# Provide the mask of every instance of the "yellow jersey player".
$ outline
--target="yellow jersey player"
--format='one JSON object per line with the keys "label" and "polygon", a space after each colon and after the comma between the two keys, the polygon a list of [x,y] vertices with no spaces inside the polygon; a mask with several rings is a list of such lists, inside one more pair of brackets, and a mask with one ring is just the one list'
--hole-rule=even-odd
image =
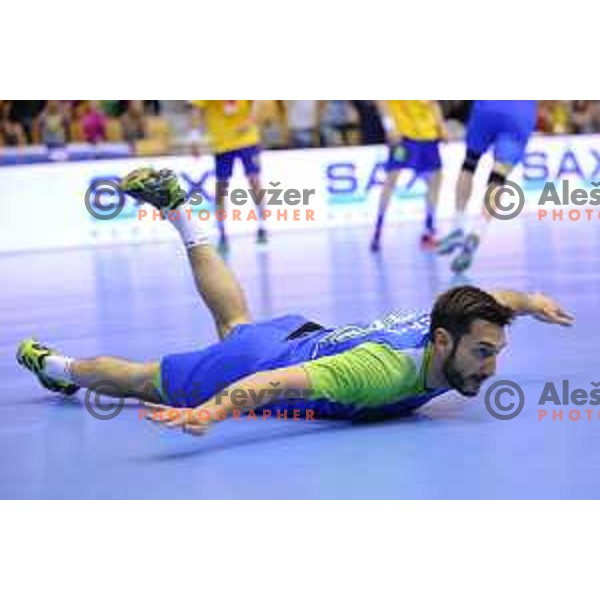
{"label": "yellow jersey player", "polygon": [[426,182],[426,217],[424,231],[421,240],[423,247],[430,248],[435,247],[435,214],[441,182],[441,160],[439,150],[440,140],[447,140],[447,133],[441,110],[437,101],[425,100],[385,100],[377,102],[386,134],[389,148],[389,157],[385,167],[387,173],[381,195],[375,231],[371,243],[371,251],[379,252],[384,219],[400,173],[402,169],[411,169]]}
{"label": "yellow jersey player", "polygon": [[[260,134],[256,119],[257,102],[250,100],[194,100],[191,104],[198,109],[203,126],[208,136],[210,146],[215,156],[216,184],[216,204],[218,209],[224,209],[230,181],[236,159],[242,163],[247,180],[257,197],[261,198],[260,169]],[[263,206],[258,205],[259,225],[257,236],[257,243],[265,243],[267,239],[264,223]],[[228,240],[226,235],[224,219],[218,219],[219,233],[219,248],[223,251],[228,250]]]}

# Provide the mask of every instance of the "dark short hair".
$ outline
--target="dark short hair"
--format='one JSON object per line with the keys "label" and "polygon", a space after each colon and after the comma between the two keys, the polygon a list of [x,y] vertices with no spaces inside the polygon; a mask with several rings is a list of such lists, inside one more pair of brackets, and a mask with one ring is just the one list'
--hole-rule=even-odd
{"label": "dark short hair", "polygon": [[434,331],[441,327],[449,332],[457,344],[463,335],[469,332],[472,324],[476,320],[480,319],[503,327],[511,323],[515,316],[514,310],[501,304],[490,294],[474,286],[460,286],[451,289],[440,295],[437,299],[431,311],[430,336],[432,340]]}

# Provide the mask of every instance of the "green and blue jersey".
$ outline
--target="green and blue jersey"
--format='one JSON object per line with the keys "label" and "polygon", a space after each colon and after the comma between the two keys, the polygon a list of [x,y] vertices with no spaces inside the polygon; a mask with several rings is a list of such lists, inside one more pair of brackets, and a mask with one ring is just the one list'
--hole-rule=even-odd
{"label": "green and blue jersey", "polygon": [[269,404],[268,409],[274,412],[280,409],[312,410],[317,418],[377,418],[407,414],[447,389],[428,390],[424,383],[431,350],[429,343],[429,315],[392,313],[385,318],[366,325],[352,325],[336,328],[306,327],[307,318],[291,315],[268,321],[238,326],[224,341],[197,352],[166,356],[161,363],[161,377],[164,396],[169,404],[196,407],[214,396],[221,390],[254,373],[302,364],[310,379],[310,395],[299,398],[286,398]]}

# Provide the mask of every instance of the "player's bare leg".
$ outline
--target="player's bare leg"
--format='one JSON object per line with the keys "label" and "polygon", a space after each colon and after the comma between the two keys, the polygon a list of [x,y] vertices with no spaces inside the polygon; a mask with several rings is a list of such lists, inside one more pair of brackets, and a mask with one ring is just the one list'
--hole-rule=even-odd
{"label": "player's bare leg", "polygon": [[423,248],[430,249],[435,247],[436,241],[435,216],[437,211],[442,179],[442,174],[440,169],[429,173],[425,176],[427,188],[426,195],[426,215],[424,231],[421,237],[421,244]]}
{"label": "player's bare leg", "polygon": [[[104,395],[122,398],[131,397],[154,403],[161,403],[157,382],[160,375],[159,362],[139,363],[115,357],[103,356],[81,360],[65,356],[32,338],[21,343],[17,352],[17,362],[36,375],[42,385],[47,389],[67,395],[73,394],[83,387],[99,391]],[[250,321],[245,299],[240,286],[232,272],[211,245],[200,219],[188,218],[187,211],[180,211],[178,219],[169,219],[177,229],[186,247],[196,286],[211,312],[221,339],[236,325]],[[182,205],[185,195],[172,172],[143,169],[134,172],[124,179],[122,185],[124,190],[140,200],[147,201],[163,211],[164,215]]]}
{"label": "player's bare leg", "polygon": [[385,179],[380,197],[378,213],[375,230],[372,239],[370,249],[374,252],[378,252],[380,249],[380,243],[384,220],[395,188],[401,171],[397,169],[388,172]]}
{"label": "player's bare leg", "polygon": [[[178,231],[186,248],[196,287],[211,313],[220,337],[224,337],[237,325],[251,321],[244,294],[239,283],[231,270],[210,243],[204,224],[196,217],[189,218],[189,213],[182,205],[185,199],[185,194],[181,189],[174,173],[165,171],[159,172],[144,169],[136,181],[135,173],[125,178],[124,182],[133,181],[135,185],[124,184],[124,190],[140,200],[148,202],[164,211],[179,209],[180,218],[168,219]],[[169,187],[170,197],[165,197],[162,188]],[[224,193],[227,188],[221,188]]]}
{"label": "player's bare leg", "polygon": [[[229,181],[227,180],[221,181],[217,180],[216,183],[215,202],[216,206],[216,211],[222,211],[221,214],[225,215],[226,205],[226,199],[229,187]],[[219,231],[218,249],[225,254],[229,249],[229,245],[226,233],[225,222],[225,218],[217,219],[217,223]]]}
{"label": "player's bare leg", "polygon": [[160,405],[161,399],[158,389],[160,366],[158,362],[140,363],[109,356],[103,356],[87,359],[75,359],[62,354],[32,338],[21,343],[17,352],[17,362],[32,372],[46,389],[66,395],[71,395],[83,388],[95,390],[105,396],[119,398],[134,398]]}
{"label": "player's bare leg", "polygon": [[468,203],[472,194],[473,186],[474,173],[463,169],[461,170],[457,181],[456,190],[456,212],[463,214],[465,213]]}
{"label": "player's bare leg", "polygon": [[464,241],[465,237],[466,221],[466,209],[472,193],[474,173],[472,171],[462,168],[457,181],[455,193],[455,211],[453,229],[437,243],[437,250],[439,254],[444,255],[450,254],[459,248]]}
{"label": "player's bare leg", "polygon": [[[227,265],[221,256],[209,242],[202,223],[198,220],[184,218],[172,222],[179,232],[186,249],[196,288],[212,315],[220,338],[224,338],[237,325],[251,321],[244,293],[238,281],[233,272]],[[217,210],[225,210],[225,201],[228,191],[229,181],[217,181]],[[224,220],[218,220],[219,228],[219,250],[226,250],[228,246]]]}
{"label": "player's bare leg", "polygon": [[[451,268],[456,273],[461,273],[470,267],[473,261],[476,252],[486,232],[491,221],[492,215],[488,208],[484,203],[482,207],[481,215],[474,225],[471,231],[465,235],[460,251],[452,263]],[[491,173],[485,195],[485,197],[489,197],[489,205],[493,208],[496,204],[504,182],[512,170],[512,165],[495,162]]]}
{"label": "player's bare leg", "polygon": [[259,205],[256,208],[258,215],[259,222],[257,232],[257,243],[262,244],[267,242],[267,234],[265,225],[264,212],[265,199],[264,198],[264,191],[261,185],[259,174],[248,175],[248,182],[257,198],[262,198]]}
{"label": "player's bare leg", "polygon": [[124,398],[134,398],[157,403],[161,400],[155,386],[160,367],[160,362],[140,363],[109,356],[100,356],[89,359],[74,359],[69,367],[69,372],[74,383],[80,387],[97,390],[106,396]]}
{"label": "player's bare leg", "polygon": [[204,244],[188,247],[187,252],[195,283],[197,289],[212,314],[220,338],[225,338],[234,326],[241,324],[251,322],[244,293],[237,279],[216,250],[211,245]]}

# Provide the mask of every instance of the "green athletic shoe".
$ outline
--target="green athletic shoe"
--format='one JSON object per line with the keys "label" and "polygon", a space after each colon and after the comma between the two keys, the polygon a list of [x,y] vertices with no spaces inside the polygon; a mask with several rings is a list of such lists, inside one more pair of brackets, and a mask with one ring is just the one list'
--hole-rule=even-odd
{"label": "green athletic shoe", "polygon": [[473,233],[466,236],[460,252],[451,264],[451,268],[454,273],[462,273],[470,267],[473,261],[475,253],[480,243],[480,237],[476,234]]}
{"label": "green athletic shoe", "polygon": [[452,253],[462,245],[464,241],[464,233],[462,229],[459,228],[454,230],[446,236],[439,240],[436,245],[436,250],[438,254],[443,255],[447,255]]}
{"label": "green athletic shoe", "polygon": [[80,387],[70,382],[51,378],[43,373],[45,358],[56,353],[54,350],[42,344],[32,338],[24,341],[19,345],[16,357],[18,363],[36,375],[42,386],[51,391],[61,393],[65,395],[72,395],[78,391]]}
{"label": "green athletic shoe", "polygon": [[166,169],[157,170],[150,168],[141,168],[131,172],[121,180],[121,186],[124,192],[139,201],[147,202],[156,208],[165,211],[175,210],[188,199],[186,194],[180,186],[176,175],[172,170]]}

